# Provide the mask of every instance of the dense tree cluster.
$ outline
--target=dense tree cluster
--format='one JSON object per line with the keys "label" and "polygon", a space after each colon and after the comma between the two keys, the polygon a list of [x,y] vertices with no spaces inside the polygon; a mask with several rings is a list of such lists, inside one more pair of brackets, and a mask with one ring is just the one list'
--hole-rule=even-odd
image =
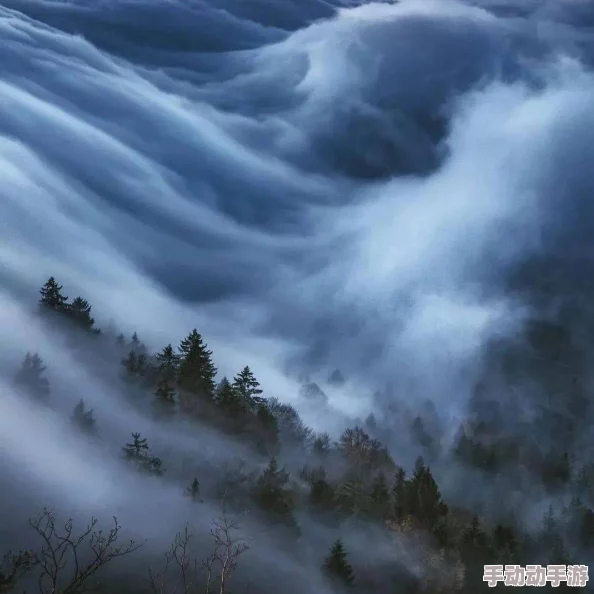
{"label": "dense tree cluster", "polygon": [[[230,380],[224,377],[217,382],[217,368],[204,337],[195,328],[174,347],[171,343],[152,354],[135,333],[129,339],[96,329],[89,302],[79,297],[70,302],[53,276],[41,289],[40,312],[53,326],[62,318],[68,327],[82,331],[121,360],[121,381],[132,402],[149,397],[155,419],[164,423],[179,419],[199,421],[239,439],[266,463],[252,473],[240,466],[230,473],[223,487],[233,505],[252,508],[260,518],[297,546],[306,516],[325,525],[335,533],[348,525],[373,526],[410,547],[425,565],[423,576],[415,577],[403,567],[397,576],[369,570],[348,551],[348,539],[335,539],[319,566],[330,588],[374,592],[474,592],[486,586],[481,582],[484,563],[566,563],[594,557],[594,461],[570,456],[582,438],[582,417],[589,415],[589,403],[576,354],[566,328],[546,322],[533,322],[519,344],[495,344],[483,377],[477,385],[467,419],[461,425],[452,448],[442,451],[440,430],[432,407],[406,421],[420,454],[409,473],[394,460],[389,450],[390,426],[373,418],[345,430],[337,439],[310,430],[293,407],[265,394],[252,370],[247,365]],[[527,490],[541,489],[555,502],[544,514],[540,528],[524,525],[519,517],[489,513],[489,502],[481,509],[444,501],[434,470],[434,464],[455,466],[491,486],[490,494],[504,493],[515,484]],[[13,381],[22,395],[51,407],[51,386],[44,363],[37,353],[26,353]],[[534,400],[529,414],[538,415],[540,443],[536,442],[525,411],[514,394],[491,389],[493,366],[515,386],[520,376],[539,384],[538,393],[550,394],[550,403]],[[146,438],[134,431],[131,441],[123,445],[121,458],[135,470],[159,477],[166,473],[167,461],[154,454]],[[34,564],[33,552],[7,556],[0,572],[0,591],[8,591]],[[72,423],[87,436],[100,440],[101,431],[92,412],[81,399],[72,412]],[[203,477],[188,476],[184,488],[187,496],[198,504],[210,496],[201,486]],[[288,470],[283,457],[286,452],[299,455],[303,463],[297,472]],[[316,398],[322,392],[316,384],[304,383],[304,396]],[[346,380],[338,369],[331,374],[330,383],[341,386]]]}

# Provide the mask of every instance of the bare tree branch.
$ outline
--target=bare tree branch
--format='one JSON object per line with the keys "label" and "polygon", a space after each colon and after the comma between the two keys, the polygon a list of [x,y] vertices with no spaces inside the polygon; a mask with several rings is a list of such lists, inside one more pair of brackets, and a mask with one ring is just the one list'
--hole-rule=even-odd
{"label": "bare tree branch", "polygon": [[[224,498],[221,518],[212,522],[212,528],[209,533],[214,542],[213,552],[201,563],[206,572],[206,583],[204,594],[214,594],[215,590],[220,594],[225,594],[227,582],[237,566],[237,558],[249,548],[244,538],[233,536],[238,529],[239,519],[230,519],[226,510]],[[165,563],[163,569],[157,575],[149,567],[149,578],[153,594],[177,594],[178,586],[171,587],[167,584],[169,571],[174,564],[179,571],[177,581],[181,589],[179,594],[199,594],[199,586],[197,581],[198,571],[197,559],[190,557],[189,544],[194,535],[194,531],[186,524],[183,531],[177,533],[171,547],[165,554]]]}
{"label": "bare tree branch", "polygon": [[213,527],[210,531],[210,535],[214,542],[213,552],[202,562],[207,574],[205,594],[213,594],[216,581],[219,585],[217,589],[220,594],[224,594],[228,580],[237,567],[237,559],[250,548],[244,538],[233,536],[239,529],[239,518],[230,519],[227,513],[225,500],[226,492],[222,500],[222,513],[219,519],[212,522]]}
{"label": "bare tree branch", "polygon": [[[83,532],[78,536],[73,536],[73,521],[69,518],[60,531],[57,527],[55,513],[45,508],[37,518],[30,520],[30,524],[41,538],[43,543],[40,551],[36,556],[36,560],[41,570],[39,575],[38,584],[40,594],[80,594],[87,589],[90,578],[105,565],[114,559],[132,553],[143,545],[132,541],[122,544],[116,544],[120,530],[117,518],[113,516],[114,526],[106,533],[96,527],[98,519],[92,518]],[[83,556],[82,545],[87,542],[85,560],[81,558]]]}
{"label": "bare tree branch", "polygon": [[165,554],[165,564],[163,569],[160,573],[155,575],[150,567],[149,570],[149,577],[151,584],[151,589],[154,594],[176,594],[177,590],[177,585],[170,589],[167,584],[167,578],[170,567],[173,563],[179,570],[182,590],[183,594],[191,592],[193,587],[196,583],[197,569],[197,562],[190,557],[188,548],[194,533],[187,523],[183,531],[179,532],[175,535],[174,541],[170,548]]}

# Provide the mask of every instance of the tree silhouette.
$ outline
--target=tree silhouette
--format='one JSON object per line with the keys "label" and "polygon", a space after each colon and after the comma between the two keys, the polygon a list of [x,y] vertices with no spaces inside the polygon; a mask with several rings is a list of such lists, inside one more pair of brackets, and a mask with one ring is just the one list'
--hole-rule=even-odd
{"label": "tree silhouette", "polygon": [[162,466],[162,459],[151,455],[149,446],[146,438],[142,438],[139,433],[132,433],[133,443],[127,443],[123,448],[124,456],[127,461],[139,470],[150,474],[161,475],[165,472]]}
{"label": "tree silhouette", "polygon": [[180,354],[179,377],[179,386],[184,393],[181,399],[182,404],[186,412],[193,412],[197,403],[194,398],[188,397],[188,394],[211,400],[214,396],[216,369],[212,360],[212,354],[195,328],[186,338],[181,341],[178,349]]}
{"label": "tree silhouette", "polygon": [[245,402],[248,409],[252,410],[256,409],[258,405],[264,403],[265,399],[261,397],[262,391],[259,383],[248,366],[245,366],[240,373],[235,376],[233,381],[232,386],[242,397]]}
{"label": "tree silhouette", "polygon": [[92,331],[95,321],[91,314],[91,306],[88,301],[80,297],[76,297],[68,307],[67,312],[68,316],[76,326],[88,331]]}
{"label": "tree silhouette", "polygon": [[45,311],[50,311],[62,313],[66,312],[68,308],[68,297],[62,294],[63,287],[59,285],[52,275],[40,290],[41,297],[39,301],[40,307]]}
{"label": "tree silhouette", "polygon": [[21,366],[17,372],[14,379],[14,383],[17,388],[23,390],[26,394],[35,399],[43,402],[47,402],[50,391],[50,386],[49,381],[44,374],[46,369],[40,356],[36,353],[27,353]]}
{"label": "tree silhouette", "polygon": [[324,570],[333,578],[341,582],[346,586],[351,586],[354,581],[354,576],[352,567],[348,561],[346,552],[342,541],[339,539],[333,543],[329,554],[324,561],[323,566]]}
{"label": "tree silhouette", "polygon": [[76,426],[84,432],[93,435],[97,434],[96,420],[94,419],[93,410],[86,410],[85,404],[83,399],[81,399],[74,408],[71,420]]}

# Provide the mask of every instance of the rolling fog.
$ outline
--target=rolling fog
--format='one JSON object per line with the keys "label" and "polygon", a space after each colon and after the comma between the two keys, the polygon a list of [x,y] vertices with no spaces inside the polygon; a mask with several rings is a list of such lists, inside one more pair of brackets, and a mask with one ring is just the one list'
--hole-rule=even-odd
{"label": "rolling fog", "polygon": [[[593,8],[586,0],[496,1],[403,0],[397,3],[208,0],[203,2],[3,0],[0,5],[0,454],[2,500],[0,542],[12,547],[27,540],[20,527],[45,504],[84,523],[88,516],[117,517],[129,537],[147,541],[143,556],[159,554],[189,518],[204,540],[216,505],[195,506],[182,496],[187,465],[208,476],[227,461],[242,458],[255,467],[263,466],[240,443],[211,429],[177,421],[164,426],[124,399],[110,364],[82,365],[65,340],[48,332],[34,315],[39,287],[53,274],[70,297],[81,294],[91,302],[98,327],[138,335],[153,353],[197,328],[213,351],[220,378],[250,365],[266,395],[293,404],[310,427],[334,436],[371,412],[384,419],[397,400],[414,410],[428,399],[435,403],[449,440],[466,409],[485,344],[495,337],[513,335],[535,307],[529,295],[509,292],[509,277],[524,261],[554,252],[574,277],[592,250],[589,230],[594,173],[590,161],[594,137]],[[297,591],[325,592],[317,566],[336,534],[302,521],[309,552],[297,558],[277,549],[249,516],[244,523],[252,541],[246,577],[283,575],[283,583]],[[53,407],[45,409],[20,398],[10,382],[26,351],[38,351],[48,369]],[[121,446],[138,430],[169,468],[163,480],[135,475],[121,461]],[[94,410],[102,440],[86,441],[69,424],[69,414],[81,397]],[[374,562],[388,561],[395,550],[382,548],[382,535],[353,529],[342,535],[352,548],[375,548]],[[313,404],[299,396],[299,376],[316,381],[329,397],[328,405]],[[394,456],[411,465],[417,453],[405,436],[393,435]],[[344,387],[331,386],[326,379],[336,367],[348,378]],[[399,551],[413,573],[419,571],[413,552]],[[298,454],[288,454],[287,463],[298,466]]]}

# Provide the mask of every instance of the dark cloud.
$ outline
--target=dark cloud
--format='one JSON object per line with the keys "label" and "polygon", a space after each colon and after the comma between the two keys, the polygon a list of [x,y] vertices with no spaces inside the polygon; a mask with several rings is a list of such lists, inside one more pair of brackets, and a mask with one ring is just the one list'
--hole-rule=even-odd
{"label": "dark cloud", "polygon": [[[593,172],[589,162],[594,131],[591,6],[579,0],[548,2],[454,2],[424,0],[366,4],[315,0],[228,2],[98,2],[5,0],[0,8],[0,303],[2,369],[9,370],[33,343],[57,375],[70,368],[66,347],[53,345],[27,313],[23,295],[30,295],[52,274],[73,293],[88,296],[100,323],[111,320],[126,332],[137,330],[153,348],[177,341],[195,326],[204,334],[224,375],[249,363],[269,393],[299,403],[296,373],[305,372],[324,378],[337,366],[348,376],[344,387],[324,386],[338,419],[367,412],[374,391],[387,385],[405,386],[410,400],[431,398],[454,416],[466,407],[473,378],[469,370],[490,338],[512,332],[534,302],[517,277],[528,259],[556,257],[559,288],[590,270]],[[109,458],[87,471],[88,458],[58,419],[24,409],[4,382],[1,386],[0,457],[29,486],[86,509],[98,498],[143,524],[175,486],[152,486],[145,507],[136,508],[126,499],[129,477]],[[117,443],[125,439],[131,423],[159,432],[146,418],[121,410],[100,377],[64,379],[62,408],[69,410],[79,398],[67,384],[92,386],[84,394],[104,415]],[[154,438],[184,452],[204,446],[200,439],[166,434]],[[34,442],[21,448],[24,425],[53,443],[41,452]],[[305,420],[320,429],[337,425],[301,403]],[[219,439],[212,448],[233,455],[235,446]]]}

